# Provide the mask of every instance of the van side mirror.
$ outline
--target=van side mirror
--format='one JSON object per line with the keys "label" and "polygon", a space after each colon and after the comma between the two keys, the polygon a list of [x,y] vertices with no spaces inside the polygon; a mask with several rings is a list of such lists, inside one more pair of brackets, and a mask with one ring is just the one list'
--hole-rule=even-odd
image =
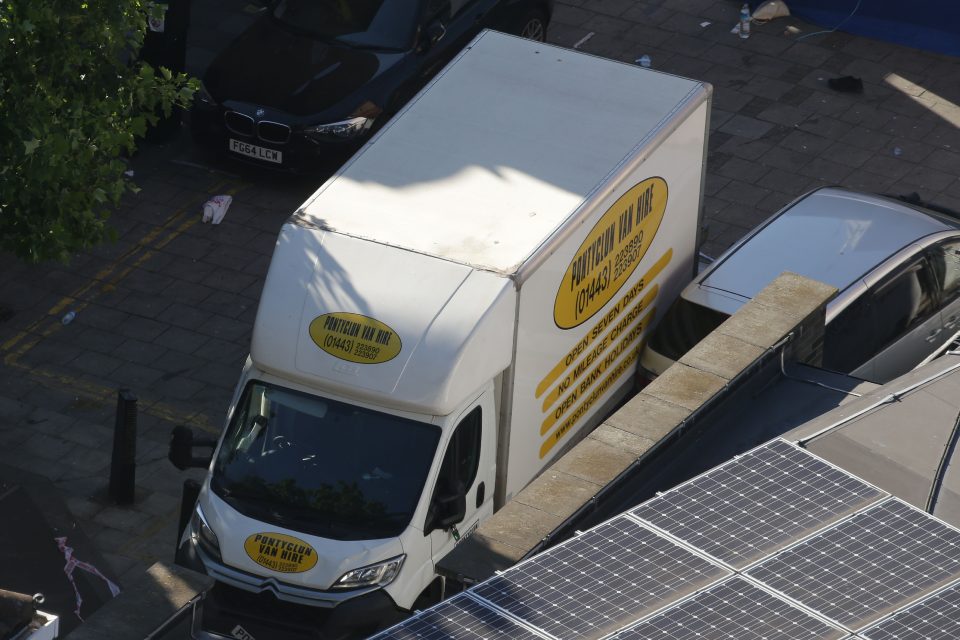
{"label": "van side mirror", "polygon": [[[197,438],[190,428],[180,425],[172,429],[169,447],[168,458],[175,467],[181,470],[193,467],[200,468],[207,468],[212,460],[213,449],[216,445],[216,439],[207,437]],[[195,447],[210,448],[210,452],[197,457],[193,456]]]}
{"label": "van side mirror", "polygon": [[445,493],[435,496],[431,509],[431,514],[427,522],[426,532],[438,529],[447,529],[463,520],[466,514],[466,492],[461,485],[454,493]]}

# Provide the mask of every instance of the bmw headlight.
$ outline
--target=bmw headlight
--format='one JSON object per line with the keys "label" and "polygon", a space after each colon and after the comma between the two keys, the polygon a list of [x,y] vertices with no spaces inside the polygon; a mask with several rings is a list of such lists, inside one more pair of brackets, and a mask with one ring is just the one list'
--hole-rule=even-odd
{"label": "bmw headlight", "polygon": [[305,128],[303,131],[306,135],[317,140],[342,139],[348,139],[356,137],[369,129],[373,123],[373,119],[364,117],[353,117],[345,120],[333,123],[317,125]]}
{"label": "bmw headlight", "polygon": [[351,113],[347,119],[333,123],[321,124],[306,127],[302,132],[309,137],[318,141],[336,139],[345,140],[357,137],[368,131],[372,126],[377,116],[381,115],[382,109],[372,102],[366,101]]}
{"label": "bmw headlight", "polygon": [[333,589],[348,589],[372,586],[386,586],[397,576],[406,556],[402,555],[380,563],[360,568],[347,572],[333,585]]}
{"label": "bmw headlight", "polygon": [[190,522],[191,530],[191,538],[207,555],[221,562],[221,557],[219,543],[217,536],[207,522],[198,503]]}

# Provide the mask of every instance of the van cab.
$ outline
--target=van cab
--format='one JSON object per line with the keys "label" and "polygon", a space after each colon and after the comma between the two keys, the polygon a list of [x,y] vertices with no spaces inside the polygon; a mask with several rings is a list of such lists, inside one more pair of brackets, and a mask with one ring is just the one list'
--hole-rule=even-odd
{"label": "van cab", "polygon": [[687,285],[665,313],[640,357],[641,378],[653,379],[673,363],[781,273],[787,270],[837,287],[839,294],[827,307],[823,366],[882,384],[910,370],[951,339],[960,329],[960,221],[947,215],[885,197],[831,187],[818,189],[792,202],[734,245]]}

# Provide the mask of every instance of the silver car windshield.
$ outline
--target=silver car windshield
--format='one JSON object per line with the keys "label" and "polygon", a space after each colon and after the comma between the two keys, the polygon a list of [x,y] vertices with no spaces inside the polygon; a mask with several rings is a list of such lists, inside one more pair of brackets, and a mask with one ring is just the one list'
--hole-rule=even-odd
{"label": "silver car windshield", "polygon": [[307,533],[342,540],[372,539],[398,536],[411,520],[439,441],[440,427],[258,382],[249,383],[236,410],[216,460],[211,485],[215,493],[243,514]]}

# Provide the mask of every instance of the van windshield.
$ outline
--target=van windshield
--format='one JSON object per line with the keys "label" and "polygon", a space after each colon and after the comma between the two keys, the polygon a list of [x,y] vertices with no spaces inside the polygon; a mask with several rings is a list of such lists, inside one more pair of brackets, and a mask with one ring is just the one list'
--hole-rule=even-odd
{"label": "van windshield", "polygon": [[339,540],[364,540],[398,536],[407,526],[418,503],[440,436],[440,427],[258,382],[251,382],[244,391],[217,457],[211,482],[212,491],[237,510],[247,516],[306,533]]}
{"label": "van windshield", "polygon": [[676,361],[728,318],[728,315],[678,297],[667,311],[650,338],[649,347],[657,353],[671,360]]}

